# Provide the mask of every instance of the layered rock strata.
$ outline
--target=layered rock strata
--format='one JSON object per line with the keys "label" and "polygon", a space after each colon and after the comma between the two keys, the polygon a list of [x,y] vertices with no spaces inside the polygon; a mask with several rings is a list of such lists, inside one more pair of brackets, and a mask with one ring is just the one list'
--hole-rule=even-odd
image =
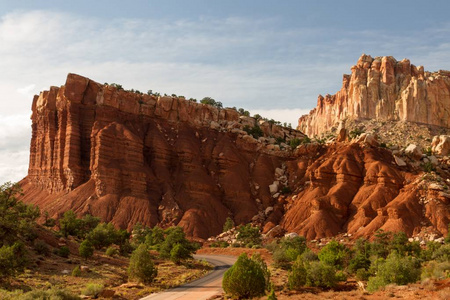
{"label": "layered rock strata", "polygon": [[[34,98],[32,108],[32,133],[29,172],[22,184],[25,191],[25,200],[39,205],[56,217],[70,208],[79,214],[90,213],[121,227],[130,228],[137,222],[149,225],[164,225],[177,224],[184,227],[190,236],[207,237],[221,230],[225,218],[230,215],[239,223],[248,221],[257,211],[256,199],[260,199],[265,207],[272,205],[274,201],[269,192],[263,189],[255,190],[254,185],[266,186],[274,180],[265,173],[272,174],[290,152],[288,144],[274,145],[275,137],[287,141],[305,137],[300,132],[265,121],[241,115],[234,109],[221,109],[176,97],[148,95],[120,90],[111,85],[102,85],[81,76],[70,73],[64,87],[53,87]],[[263,136],[256,139],[242,129],[259,127]]]}
{"label": "layered rock strata", "polygon": [[409,60],[405,59],[398,61],[389,56],[372,58],[368,55],[362,55],[356,64],[351,69],[351,75],[344,75],[342,89],[334,95],[318,96],[317,106],[307,115],[300,117],[298,125],[298,129],[310,136],[319,135],[337,126],[338,122],[347,118],[364,120],[369,119],[407,121],[450,128],[450,71],[426,72],[422,66],[417,67],[411,64]]}
{"label": "layered rock strata", "polygon": [[[70,74],[64,87],[54,87],[34,98],[29,174],[21,183],[24,193],[23,200],[38,205],[49,212],[51,217],[60,217],[68,208],[80,215],[90,213],[123,228],[131,229],[137,222],[151,226],[179,225],[183,227],[188,236],[206,239],[221,232],[226,218],[231,217],[237,225],[252,222],[260,226],[264,232],[296,232],[311,239],[333,236],[341,232],[348,232],[356,236],[369,236],[379,229],[405,232],[409,235],[416,235],[425,227],[437,235],[446,234],[450,216],[450,196],[447,192],[450,178],[438,178],[431,182],[406,160],[400,167],[391,151],[379,147],[374,135],[364,133],[357,141],[347,142],[345,137],[340,142],[323,145],[308,141],[301,132],[241,115],[233,109],[221,109],[174,97],[158,97],[119,90],[112,86],[102,85],[81,76]],[[245,131],[260,126],[263,136],[255,139]],[[287,144],[295,139],[303,139],[304,143],[293,150]],[[275,136],[287,142],[277,144]]]}

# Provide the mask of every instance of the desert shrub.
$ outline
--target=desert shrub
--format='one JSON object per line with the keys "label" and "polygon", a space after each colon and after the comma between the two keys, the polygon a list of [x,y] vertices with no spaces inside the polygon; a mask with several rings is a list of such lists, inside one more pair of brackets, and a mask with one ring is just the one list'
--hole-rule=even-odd
{"label": "desert shrub", "polygon": [[371,252],[371,246],[369,242],[363,239],[358,239],[352,249],[353,251],[353,255],[349,262],[348,267],[349,272],[353,273],[357,272],[357,270],[361,269],[368,270],[371,264],[370,258]]}
{"label": "desert shrub", "polygon": [[326,246],[322,248],[318,255],[320,261],[325,263],[331,266],[333,266],[339,269],[343,268],[349,253],[348,249],[342,244],[334,240],[333,240],[326,245]]}
{"label": "desert shrub", "polygon": [[292,149],[294,149],[301,144],[301,143],[300,139],[296,138],[294,138],[290,140],[289,144]]}
{"label": "desert shrub", "polygon": [[154,265],[147,247],[145,244],[141,244],[132,254],[130,258],[130,261],[128,269],[128,273],[130,278],[134,278],[141,282],[146,283],[151,283],[157,275],[157,269]]}
{"label": "desert shrub", "polygon": [[204,97],[201,101],[200,99],[200,103],[210,105],[218,108],[222,108],[223,106],[221,102],[217,101],[210,97]]}
{"label": "desert shrub", "polygon": [[49,214],[46,210],[44,213],[44,223],[43,225],[47,227],[54,227],[56,224],[56,220],[52,218],[49,217]]}
{"label": "desert shrub", "polygon": [[157,226],[155,226],[148,232],[145,239],[145,243],[152,248],[154,248],[158,251],[165,238],[163,229]]}
{"label": "desert shrub", "polygon": [[116,242],[117,238],[117,233],[112,223],[99,223],[87,236],[87,240],[89,240],[92,245],[97,249],[100,249],[104,247],[107,247]]}
{"label": "desert shrub", "polygon": [[105,252],[106,255],[112,257],[118,255],[119,251],[114,247],[111,246],[107,248]]}
{"label": "desert shrub", "polygon": [[372,292],[387,284],[394,283],[399,285],[403,285],[415,282],[420,278],[421,270],[419,261],[412,257],[408,256],[402,256],[395,251],[390,253],[386,259],[382,259],[378,260],[377,265],[376,276],[370,277],[368,284],[368,290]]}
{"label": "desert shrub", "polygon": [[297,290],[302,287],[306,285],[307,273],[303,260],[302,260],[300,256],[294,263],[288,277],[288,285],[289,289],[293,290]]}
{"label": "desert shrub", "polygon": [[270,278],[271,274],[269,269],[268,269],[267,265],[259,253],[254,253],[251,258],[260,268],[262,271],[265,279],[266,285],[266,290],[270,290],[271,286]]}
{"label": "desert shrub", "polygon": [[159,253],[162,258],[166,258],[171,259],[172,255],[172,251],[174,247],[178,244],[176,254],[181,255],[176,260],[180,259],[181,260],[191,258],[193,253],[198,249],[198,245],[196,243],[192,243],[186,239],[184,231],[181,227],[171,227],[166,230],[167,234],[159,249]]}
{"label": "desert shrub", "polygon": [[357,280],[363,281],[367,281],[369,278],[370,274],[367,269],[361,268],[356,270],[356,274],[355,276]]}
{"label": "desert shrub", "polygon": [[225,241],[216,241],[218,242],[214,242],[210,244],[210,247],[213,248],[226,248],[230,245]]}
{"label": "desert shrub", "polygon": [[291,238],[285,237],[280,240],[280,245],[277,245],[273,253],[273,261],[275,266],[285,269],[289,269],[292,262],[296,260],[298,256],[300,256],[306,249],[306,239],[303,237],[295,237]]}
{"label": "desert shrub", "polygon": [[433,171],[436,171],[436,169],[432,162],[429,161],[423,164],[423,168],[425,172],[429,173]]}
{"label": "desert shrub", "polygon": [[425,260],[423,261],[428,261],[432,259],[435,253],[442,245],[443,244],[434,241],[430,241],[426,244],[426,248],[425,249],[421,251],[421,259]]}
{"label": "desert shrub", "polygon": [[89,259],[88,258],[93,256],[94,252],[94,247],[90,241],[91,240],[86,239],[80,244],[79,249],[79,255],[85,259]]}
{"label": "desert shrub", "polygon": [[435,261],[430,261],[424,268],[423,266],[421,277],[423,279],[429,278],[440,279],[450,278],[450,261],[439,262]]}
{"label": "desert shrub", "polygon": [[240,255],[237,261],[230,269],[225,272],[222,283],[225,293],[232,295],[233,297],[244,298],[246,299],[263,295],[266,288],[266,280],[260,266],[254,261],[248,258],[245,253]]}
{"label": "desert shrub", "polygon": [[245,125],[243,129],[246,132],[250,135],[252,135],[255,139],[259,139],[257,138],[264,136],[264,134],[261,128],[257,125],[256,125],[253,127],[251,127],[247,125]]}
{"label": "desert shrub", "polygon": [[44,241],[40,240],[36,240],[33,247],[37,254],[47,256],[50,252],[50,250],[48,246]]}
{"label": "desert shrub", "polygon": [[184,260],[188,259],[192,257],[191,252],[186,246],[182,244],[176,243],[172,248],[170,252],[170,260],[177,264],[180,264],[182,260]]}
{"label": "desert shrub", "polygon": [[12,245],[21,240],[32,240],[36,238],[35,229],[35,221],[40,215],[40,211],[37,206],[25,204],[15,198],[22,194],[20,185],[7,182],[0,186],[0,247],[6,245]]}
{"label": "desert shrub", "polygon": [[301,140],[301,144],[307,144],[311,143],[311,139],[308,137],[306,136]]}
{"label": "desert shrub", "polygon": [[72,276],[75,277],[80,277],[81,275],[82,274],[79,266],[75,266],[73,270],[72,271]]}
{"label": "desert shrub", "polygon": [[223,232],[226,232],[233,228],[235,225],[233,219],[232,219],[229,217],[227,217],[225,222],[223,226]]}
{"label": "desert shrub", "polygon": [[308,248],[302,253],[301,257],[304,262],[318,261],[318,257],[317,254],[316,254]]}
{"label": "desert shrub", "polygon": [[386,258],[388,255],[390,251],[390,244],[389,246],[392,237],[392,233],[390,232],[386,232],[381,229],[380,229],[376,231],[374,240],[371,244],[370,249],[370,253],[371,257],[372,255],[377,257]]}
{"label": "desert shrub", "polygon": [[350,131],[349,136],[349,137],[353,139],[354,138],[358,137],[359,136],[363,133],[365,132],[365,131],[359,128],[355,128],[354,130]]}
{"label": "desert shrub", "polygon": [[10,277],[22,272],[27,264],[27,257],[25,247],[22,242],[17,242],[10,246],[4,245],[0,248],[0,277]]}
{"label": "desert shrub", "polygon": [[313,261],[313,262],[306,264],[306,270],[307,274],[306,281],[306,285],[308,286],[325,287],[330,288],[335,286],[337,281],[335,268],[332,266],[322,262],[323,261]]}
{"label": "desert shrub", "polygon": [[104,287],[102,284],[88,283],[84,289],[81,291],[82,295],[94,297],[95,298],[103,291]]}
{"label": "desert shrub", "polygon": [[67,246],[63,246],[59,248],[56,252],[57,255],[65,258],[69,257],[70,252],[68,247]]}
{"label": "desert shrub", "polygon": [[71,210],[69,210],[64,213],[63,217],[59,221],[60,228],[60,232],[66,237],[70,235],[75,236],[79,236],[83,230],[83,222],[82,220],[77,218],[76,214]]}
{"label": "desert shrub", "polygon": [[64,289],[54,287],[49,290],[35,290],[27,292],[24,292],[20,290],[17,290],[10,292],[4,290],[0,290],[0,299],[5,300],[33,300],[37,299],[54,300],[79,300],[79,297]]}
{"label": "desert shrub", "polygon": [[126,256],[132,252],[135,248],[130,242],[131,241],[125,241],[124,243],[119,245],[119,251],[120,255],[125,256]]}
{"label": "desert shrub", "polygon": [[260,231],[258,227],[254,227],[250,224],[246,224],[248,225],[241,225],[237,230],[238,232],[237,237],[237,241],[241,244],[246,245],[250,243],[254,245],[261,245],[262,240]]}
{"label": "desert shrub", "polygon": [[133,243],[135,243],[138,245],[142,244],[140,243],[145,243],[146,238],[147,234],[151,233],[151,229],[148,227],[143,226],[142,224],[138,222],[138,223],[135,224],[132,231],[132,237]]}
{"label": "desert shrub", "polygon": [[447,235],[444,240],[445,242],[445,243],[449,244],[450,242],[450,223],[448,226],[448,230]]}
{"label": "desert shrub", "polygon": [[440,248],[436,250],[432,256],[433,259],[438,261],[441,262],[450,261],[450,244],[445,244],[440,247]]}

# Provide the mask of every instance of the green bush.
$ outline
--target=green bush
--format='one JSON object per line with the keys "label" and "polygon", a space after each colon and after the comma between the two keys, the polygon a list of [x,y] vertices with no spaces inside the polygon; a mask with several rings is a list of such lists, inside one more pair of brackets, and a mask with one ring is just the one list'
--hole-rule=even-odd
{"label": "green bush", "polygon": [[73,236],[80,236],[83,230],[83,222],[82,220],[77,218],[76,214],[71,210],[69,210],[64,213],[63,218],[59,219],[60,230],[62,234],[66,237],[70,235]]}
{"label": "green bush", "polygon": [[82,258],[87,259],[93,256],[94,252],[94,248],[91,242],[87,239],[80,244],[79,249],[79,253]]}
{"label": "green bush", "polygon": [[223,106],[221,102],[217,101],[210,97],[204,97],[201,101],[200,99],[200,103],[210,105],[218,108],[222,108]]}
{"label": "green bush", "polygon": [[356,270],[356,276],[355,276],[357,280],[362,281],[367,281],[369,278],[370,274],[366,269],[362,268]]}
{"label": "green bush", "polygon": [[292,149],[297,149],[295,148],[301,144],[301,143],[300,139],[296,138],[294,138],[290,140],[289,144]]}
{"label": "green bush", "polygon": [[170,260],[175,263],[178,264],[180,264],[182,260],[186,260],[187,259],[192,258],[191,251],[183,244],[176,243],[172,248],[170,252]]}
{"label": "green bush", "polygon": [[268,296],[267,300],[277,300],[277,298],[275,294],[275,291],[272,289],[271,288],[270,294]]}
{"label": "green bush", "polygon": [[166,230],[167,234],[164,241],[161,245],[159,251],[160,256],[163,258],[171,259],[172,255],[172,249],[179,243],[178,249],[176,253],[182,255],[178,258],[181,260],[191,258],[193,253],[198,249],[198,245],[190,242],[186,239],[184,231],[181,227],[171,227]]}
{"label": "green bush", "polygon": [[22,242],[17,242],[10,246],[5,245],[0,248],[0,277],[8,277],[13,276],[24,271],[24,269],[28,262],[25,247]]}
{"label": "green bush", "polygon": [[349,255],[348,249],[342,244],[334,240],[333,240],[326,245],[326,246],[322,248],[318,255],[320,261],[325,263],[338,269],[342,269]]}
{"label": "green bush", "polygon": [[50,250],[48,246],[44,241],[40,240],[36,240],[34,243],[34,250],[35,250],[37,254],[47,256],[50,252]]}
{"label": "green bush", "polygon": [[233,228],[235,225],[233,219],[232,219],[229,217],[227,217],[225,222],[223,226],[223,232],[226,232]]}
{"label": "green bush", "polygon": [[238,232],[237,237],[237,241],[241,244],[246,245],[250,243],[254,245],[261,245],[262,240],[260,231],[258,227],[254,227],[250,224],[246,224],[248,225],[243,225],[239,226],[237,230]]}
{"label": "green bush", "polygon": [[444,244],[436,250],[432,256],[433,259],[438,261],[441,262],[450,261],[450,244]]}
{"label": "green bush", "polygon": [[270,270],[268,269],[267,265],[259,253],[254,253],[251,258],[260,268],[262,270],[266,283],[266,290],[270,290],[271,288],[270,276],[271,276]]}
{"label": "green bush", "polygon": [[250,135],[252,135],[255,139],[259,139],[257,138],[264,136],[264,134],[261,128],[257,125],[256,125],[253,127],[251,127],[247,125],[245,125],[243,129],[246,132]]}
{"label": "green bush", "polygon": [[104,247],[107,247],[116,242],[118,238],[118,235],[114,226],[112,223],[99,223],[87,236],[87,238],[96,249],[100,249]]}
{"label": "green bush", "polygon": [[19,241],[24,240],[32,240],[36,237],[35,230],[35,221],[40,215],[40,211],[37,206],[24,204],[23,202],[18,201],[16,197],[21,195],[21,190],[20,185],[7,182],[0,186],[0,247],[5,245],[10,246]]}
{"label": "green bush", "polygon": [[266,285],[266,280],[262,269],[256,262],[248,258],[245,253],[240,255],[237,261],[230,269],[225,272],[222,283],[224,291],[234,297],[243,298],[247,299],[263,295],[265,293]]}
{"label": "green bush", "polygon": [[145,238],[145,243],[149,246],[158,250],[164,241],[165,240],[164,231],[160,227],[156,226],[155,226],[148,232]]}
{"label": "green bush", "polygon": [[0,299],[5,300],[33,300],[37,299],[54,300],[79,300],[79,297],[64,289],[54,287],[49,290],[35,290],[23,293],[25,292],[20,290],[16,290],[12,292],[9,292],[4,290],[0,290]]}
{"label": "green bush", "polygon": [[67,246],[63,246],[59,248],[56,253],[57,255],[65,258],[69,257],[70,252],[68,247]]}
{"label": "green bush", "polygon": [[119,251],[114,247],[110,246],[110,248],[109,246],[105,252],[106,255],[112,257],[116,256],[117,254],[118,256]]}
{"label": "green bush", "polygon": [[130,277],[136,279],[141,282],[146,283],[151,283],[157,275],[157,269],[154,265],[147,247],[145,244],[141,244],[132,254],[130,258],[130,261],[128,269],[128,273]]}
{"label": "green bush", "polygon": [[298,257],[298,258],[294,263],[288,277],[288,285],[289,289],[293,290],[297,290],[306,285],[307,275],[307,271],[305,267],[305,265],[301,257]]}
{"label": "green bush", "polygon": [[376,276],[370,278],[368,284],[368,290],[372,292],[388,284],[394,283],[399,285],[403,285],[415,282],[420,278],[421,270],[419,261],[412,257],[408,256],[402,256],[395,251],[390,253],[386,259],[379,259],[377,263],[376,272]]}
{"label": "green bush", "polygon": [[428,261],[432,259],[435,254],[435,253],[442,245],[442,244],[437,242],[431,241],[430,241],[426,244],[426,248],[425,249],[421,251],[421,256],[420,256],[424,261]]}
{"label": "green bush", "polygon": [[82,295],[94,297],[95,298],[104,290],[104,286],[102,284],[88,283],[84,289],[81,291]]}
{"label": "green bush", "polygon": [[450,261],[439,262],[435,261],[430,261],[422,270],[421,278],[424,279],[428,278],[441,279],[450,278]]}
{"label": "green bush", "polygon": [[79,266],[75,266],[73,270],[72,271],[72,276],[75,277],[80,277],[81,275],[82,274]]}
{"label": "green bush", "polygon": [[323,261],[314,261],[306,265],[306,270],[307,274],[306,281],[306,285],[309,286],[323,287],[330,288],[335,286],[337,281],[335,268],[332,266],[322,262]]}

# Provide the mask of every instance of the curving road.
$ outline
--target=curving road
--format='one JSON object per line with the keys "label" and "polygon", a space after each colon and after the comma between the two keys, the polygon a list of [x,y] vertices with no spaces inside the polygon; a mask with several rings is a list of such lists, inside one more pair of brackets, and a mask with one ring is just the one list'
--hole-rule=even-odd
{"label": "curving road", "polygon": [[213,271],[204,277],[200,278],[189,283],[163,292],[149,295],[139,300],[173,300],[177,299],[190,300],[205,300],[215,295],[223,293],[222,284],[222,278],[225,271],[233,265],[237,259],[236,257],[220,255],[194,255],[194,258],[200,260],[204,259],[213,265],[214,267]]}

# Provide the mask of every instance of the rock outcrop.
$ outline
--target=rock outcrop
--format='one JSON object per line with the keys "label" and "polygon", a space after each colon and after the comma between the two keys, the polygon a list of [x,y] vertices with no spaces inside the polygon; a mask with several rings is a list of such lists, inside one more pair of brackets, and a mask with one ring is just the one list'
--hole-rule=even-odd
{"label": "rock outcrop", "polygon": [[[24,193],[22,200],[36,204],[57,218],[70,208],[80,215],[89,213],[123,228],[131,229],[137,222],[150,226],[157,225],[163,226],[178,225],[183,227],[188,236],[206,239],[220,233],[227,217],[231,217],[237,225],[252,222],[269,235],[295,232],[311,239],[333,236],[341,232],[350,232],[354,237],[371,235],[378,229],[404,231],[409,235],[419,234],[424,226],[437,235],[446,234],[450,217],[448,189],[450,175],[445,178],[424,177],[407,158],[400,163],[390,150],[378,146],[377,135],[365,133],[350,143],[344,127],[338,143],[322,144],[305,139],[301,132],[241,115],[233,109],[222,109],[175,97],[148,95],[120,90],[113,86],[99,84],[81,76],[70,74],[64,87],[53,87],[34,98],[33,105],[29,174],[21,183]],[[440,158],[442,172],[446,174],[450,167],[449,158]],[[298,139],[303,140],[302,144],[293,149],[287,144],[298,145]]]}
{"label": "rock outcrop", "polygon": [[304,132],[309,136],[319,135],[329,130],[343,120],[347,118],[364,120],[369,119],[406,121],[450,128],[450,71],[426,72],[422,66],[417,67],[411,64],[409,60],[396,61],[393,57],[379,57],[373,58],[367,55],[362,55],[355,66],[351,68],[351,75],[344,75],[342,89],[334,95],[319,95],[317,105],[308,115],[302,116],[299,120],[298,129]]}
{"label": "rock outcrop", "polygon": [[34,98],[32,108],[32,135],[28,176],[21,182],[25,193],[24,200],[38,204],[56,218],[70,208],[79,214],[90,213],[124,228],[131,228],[137,221],[147,225],[182,225],[190,236],[207,237],[220,231],[227,216],[231,215],[237,223],[247,222],[259,211],[255,199],[260,199],[263,208],[272,206],[274,201],[268,189],[255,190],[255,186],[267,186],[273,182],[274,172],[292,151],[289,146],[274,145],[275,137],[287,141],[304,137],[303,133],[262,120],[258,121],[263,135],[256,139],[244,130],[258,125],[256,119],[240,115],[235,109],[221,109],[176,97],[148,95],[121,90],[111,85],[102,85],[81,76],[70,73],[64,87],[53,87]]}

